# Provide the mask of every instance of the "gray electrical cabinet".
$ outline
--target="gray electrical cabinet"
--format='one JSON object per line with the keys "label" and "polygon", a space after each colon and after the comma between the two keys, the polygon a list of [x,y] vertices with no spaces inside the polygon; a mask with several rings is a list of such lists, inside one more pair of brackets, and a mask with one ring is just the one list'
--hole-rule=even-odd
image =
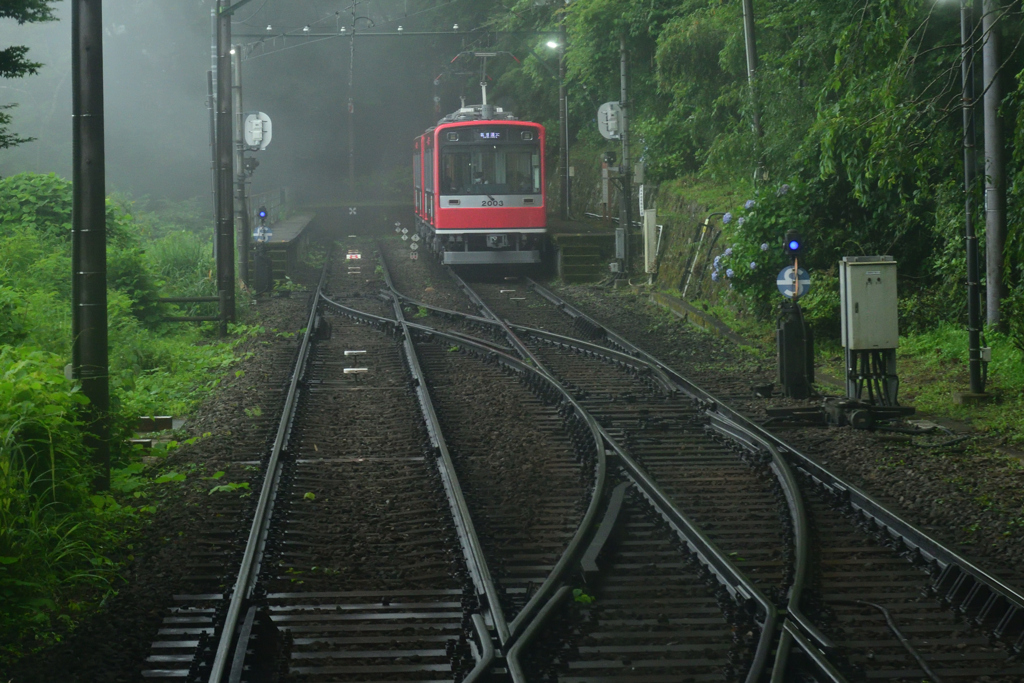
{"label": "gray electrical cabinet", "polygon": [[897,349],[899,341],[898,332],[897,265],[891,256],[862,256],[858,257],[844,257],[840,265],[841,326],[842,344],[848,351],[865,351]]}

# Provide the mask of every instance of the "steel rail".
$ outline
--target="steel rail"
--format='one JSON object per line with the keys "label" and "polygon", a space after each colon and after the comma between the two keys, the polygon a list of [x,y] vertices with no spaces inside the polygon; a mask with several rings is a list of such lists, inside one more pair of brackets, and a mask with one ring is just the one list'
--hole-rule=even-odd
{"label": "steel rail", "polygon": [[[416,385],[417,396],[429,436],[440,461],[438,468],[449,502],[457,532],[470,575],[479,596],[484,596],[492,622],[499,633],[499,642],[504,642],[507,626],[493,582],[465,501],[433,407],[426,389],[426,383],[413,348],[409,330],[421,327],[404,321],[379,316],[345,306],[320,293],[320,300],[340,314],[371,325],[390,328],[403,336],[403,345],[409,369]],[[464,683],[474,683],[487,675],[496,657],[495,652],[483,615],[473,614],[472,619],[481,648],[481,654],[474,669],[464,678]],[[401,315],[401,311],[396,308],[396,314]]]}
{"label": "steel rail", "polygon": [[795,638],[784,628],[780,634],[771,676],[772,683],[785,683],[788,657],[794,644],[801,648],[817,666],[825,656],[818,648],[830,652],[836,649],[835,644],[802,613],[801,604],[809,562],[810,538],[808,519],[799,486],[791,468],[774,445],[764,442],[742,425],[716,413],[710,413],[711,426],[717,431],[745,444],[753,453],[766,449],[772,457],[771,467],[783,490],[793,527],[793,541],[795,552],[793,581],[788,591],[784,625],[792,620],[809,638]]}
{"label": "steel rail", "polygon": [[[405,319],[401,303],[397,297],[391,297],[397,327],[402,335],[406,360],[413,379],[418,400],[432,444],[439,458],[439,469],[448,497],[464,554],[479,597],[483,595],[500,643],[504,645],[509,639],[509,626],[500,603],[497,587],[494,582],[457,475],[437,414],[427,388],[427,384],[412,337],[409,324]],[[388,287],[394,290],[389,270],[381,256],[383,276]]]}
{"label": "steel rail", "polygon": [[628,353],[658,365],[681,390],[705,404],[710,413],[717,413],[742,426],[763,443],[772,445],[797,471],[807,476],[819,489],[849,506],[850,510],[879,533],[903,544],[906,549],[930,565],[938,576],[933,586],[938,598],[973,621],[976,625],[989,628],[995,637],[1010,642],[1017,653],[1024,651],[1024,594],[976,565],[889,509],[868,493],[827,469],[812,458],[759,425],[609,328],[583,313],[533,280],[527,278],[533,290],[570,316],[586,321],[603,332],[608,340]]}
{"label": "steel rail", "polygon": [[[653,479],[604,428],[594,420],[603,439],[616,453],[627,475],[657,511],[685,542],[703,565],[709,569],[723,587],[737,600],[756,603],[762,615],[761,632],[754,658],[745,681],[751,683],[760,680],[767,665],[770,650],[779,617],[777,608],[732,562],[672,501]],[[521,343],[508,322],[501,320],[472,289],[453,270],[448,269],[451,276],[484,313],[500,323],[506,330],[511,341]],[[548,379],[566,393],[564,386],[545,367],[543,363],[527,350],[526,352]],[[538,621],[551,613],[546,610],[536,617]],[[533,623],[530,629],[539,629],[540,623]],[[510,670],[517,664],[510,661]],[[608,349],[602,349],[607,356]],[[580,340],[570,340],[585,343]]]}
{"label": "steel rail", "polygon": [[[508,625],[508,636],[500,641],[503,646],[507,646],[519,636],[536,610],[541,609],[563,580],[570,567],[582,552],[584,540],[591,534],[598,520],[598,512],[603,498],[607,475],[607,457],[598,424],[580,404],[556,381],[548,374],[497,349],[491,345],[474,340],[464,335],[456,335],[405,321],[400,299],[385,262],[383,272],[385,280],[393,296],[395,310],[401,324],[405,330],[417,328],[423,333],[445,338],[455,343],[474,347],[477,351],[498,359],[512,369],[518,372],[532,375],[556,389],[575,412],[588,426],[593,436],[597,457],[594,486],[587,509],[575,533],[566,548],[545,579],[516,616]],[[421,384],[424,396],[429,400],[425,379]],[[512,339],[525,349],[524,345],[509,331]],[[407,335],[411,346],[411,335]],[[518,683],[522,679],[513,679]]]}
{"label": "steel rail", "polygon": [[597,522],[607,478],[607,456],[603,439],[604,433],[600,426],[578,402],[545,372],[478,340],[463,335],[459,335],[412,323],[405,323],[409,328],[449,342],[471,348],[498,361],[516,372],[533,376],[555,388],[575,412],[589,427],[593,435],[597,454],[594,490],[588,507],[573,537],[545,580],[509,625],[509,641],[515,641],[525,629],[529,618],[549,599],[572,565],[582,553],[584,540],[591,534]]}
{"label": "steel rail", "polygon": [[523,651],[538,635],[543,624],[554,612],[557,607],[571,594],[571,588],[563,585],[551,596],[538,613],[536,618],[532,620],[524,630],[522,635],[512,646],[507,653],[506,658],[510,675],[513,681],[528,681],[520,661],[520,657]]}
{"label": "steel rail", "polygon": [[322,270],[316,290],[313,295],[310,314],[291,378],[276,437],[265,470],[263,483],[238,574],[232,592],[210,674],[209,683],[221,683],[231,658],[232,646],[244,605],[249,599],[258,576],[281,474],[281,454],[286,448],[298,401],[299,388],[309,354],[310,344],[319,308],[320,296],[326,278],[330,255]]}
{"label": "steel rail", "polygon": [[511,328],[508,322],[497,316],[475,291],[451,268],[446,268],[446,270],[459,288],[465,293],[484,315],[485,318],[489,318],[501,327],[512,346],[519,355],[533,363],[538,367],[542,367],[540,360],[530,351]]}
{"label": "steel rail", "polygon": [[[613,362],[628,364],[638,370],[647,370],[654,376],[665,391],[674,393],[678,390],[674,382],[661,371],[660,367],[618,350],[583,340],[524,325],[508,322],[504,325],[496,318],[481,317],[428,304],[396,292],[397,296],[409,305],[434,311],[443,316],[456,317],[478,324],[485,324],[505,330],[506,326],[514,332],[543,339],[562,346],[578,349],[587,353],[601,356]],[[483,343],[488,343],[483,340],[477,340]]]}
{"label": "steel rail", "polygon": [[[730,420],[727,427],[720,423],[715,425],[716,430],[743,443],[753,452],[768,450],[773,460],[771,467],[784,493],[793,526],[796,551],[794,581],[789,590],[786,614],[800,625],[820,647],[831,651],[835,645],[803,615],[799,607],[808,564],[809,548],[808,526],[799,487],[789,466],[774,447],[742,429]],[[467,283],[456,278],[462,290],[473,297],[480,309],[495,317],[483,318],[423,303],[403,295],[397,295],[408,304],[433,310],[445,315],[512,330],[566,347],[575,349],[641,370],[648,370],[667,392],[677,392],[679,387],[661,370],[660,365],[614,349],[543,330],[500,320]],[[765,617],[761,633],[766,636],[760,642],[751,671],[766,667],[771,637],[776,628],[777,608],[735,568],[722,552],[723,562],[709,562],[707,558],[713,557],[709,540],[700,533],[692,534],[682,532],[691,548],[733,596],[757,602]],[[666,519],[674,518],[680,529],[697,528],[683,513],[670,503],[664,493],[655,487],[645,491],[649,500]],[[627,463],[633,481],[642,489],[639,483],[649,479],[640,466],[627,455],[602,428],[603,437]],[[773,681],[782,681],[786,658],[793,639],[784,635],[776,652]],[[820,653],[809,653],[813,661],[820,659]],[[488,342],[469,337],[473,341],[484,344]],[[736,590],[741,584],[746,593]],[[808,640],[802,639],[797,644],[801,646]],[[663,499],[661,503],[655,502],[655,498]]]}
{"label": "steel rail", "polygon": [[[675,506],[647,473],[598,425],[603,438],[615,451],[629,478],[661,516],[685,542],[698,559],[716,578],[735,600],[755,603],[763,615],[762,634],[747,681],[751,683],[759,679],[765,666],[778,619],[778,610],[746,576],[735,567],[729,557],[714,545],[685,514]],[[570,345],[613,361],[651,367],[646,361],[608,348],[537,329],[519,325],[511,325],[524,333],[544,337],[554,342]],[[408,304],[431,309],[444,314],[499,326],[497,321],[430,305],[399,294],[398,296]],[[445,336],[456,342],[462,342],[505,355],[502,351],[491,346],[486,341],[453,332],[445,332]],[[346,308],[348,315],[379,324],[394,324],[393,320]],[[655,374],[668,390],[674,390],[675,385],[667,377],[662,380],[660,370],[654,368]],[[429,334],[440,333],[433,328],[410,323],[410,326]],[[540,627],[535,619],[524,632],[532,631]],[[509,662],[511,671],[522,671],[516,662]],[[520,646],[511,656],[515,657],[523,650]],[[346,307],[330,302],[341,310]]]}
{"label": "steel rail", "polygon": [[[439,469],[448,497],[464,554],[479,597],[483,596],[495,628],[498,632],[499,642],[504,644],[508,639],[508,624],[500,604],[498,593],[460,485],[451,456],[442,432],[440,423],[426,387],[426,378],[419,363],[408,324],[400,317],[399,322],[403,332],[403,345],[410,371],[413,376],[418,399],[432,443],[440,461]],[[486,649],[491,640],[488,635],[486,640],[481,640],[481,646]]]}
{"label": "steel rail", "polygon": [[[712,422],[712,426],[721,433],[732,438],[743,436],[740,440],[753,452],[768,450],[772,457],[771,467],[783,491],[794,532],[795,557],[794,564],[794,580],[788,591],[787,618],[791,617],[826,649],[833,649],[834,645],[801,613],[800,606],[809,557],[809,545],[808,524],[799,487],[789,466],[773,446],[731,422],[728,426]],[[770,647],[779,616],[777,607],[738,570],[719,563],[714,573],[735,597],[735,586],[742,585],[747,589],[748,597],[758,603],[764,617],[761,636],[747,680],[757,680],[767,665]],[[670,379],[662,370],[662,364],[637,356],[632,356],[579,340],[502,321],[506,329],[515,328],[559,344],[576,347],[634,367],[640,365],[649,370],[671,391],[674,387]],[[710,540],[703,536],[692,522],[676,508],[677,520],[697,532],[687,539],[694,551],[704,558],[704,565],[709,566]],[[634,481],[646,479],[649,484],[654,484],[646,475],[641,476],[642,468],[602,429],[605,439],[626,463]],[[782,638],[776,653],[772,681],[782,681],[789,647],[788,638]],[[452,271],[452,276],[464,291],[471,295],[482,311],[497,320],[497,316],[468,285]],[[579,314],[581,318],[599,329],[604,329],[594,321]],[[667,502],[668,498],[658,489],[658,497]],[[545,367],[537,359],[538,367]],[[806,639],[797,642],[802,646]],[[531,280],[531,285],[538,286]]]}
{"label": "steel rail", "polygon": [[593,433],[598,454],[598,460],[594,492],[587,510],[566,550],[554,566],[545,581],[537,590],[509,626],[511,639],[516,639],[529,615],[554,591],[554,584],[559,580],[580,551],[580,546],[595,524],[607,477],[606,453],[603,445],[601,428],[573,397],[552,382],[550,377],[520,360],[506,354],[482,341],[462,335],[441,331],[422,325],[407,323],[408,327],[422,333],[474,348],[478,352],[489,355],[517,372],[531,374],[553,386],[588,425]]}

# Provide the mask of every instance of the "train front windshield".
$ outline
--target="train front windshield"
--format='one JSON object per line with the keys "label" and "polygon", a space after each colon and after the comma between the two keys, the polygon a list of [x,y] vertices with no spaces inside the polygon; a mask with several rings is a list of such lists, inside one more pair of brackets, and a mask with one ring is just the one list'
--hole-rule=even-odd
{"label": "train front windshield", "polygon": [[541,194],[541,166],[539,146],[533,145],[474,145],[443,149],[441,156],[440,182],[442,195]]}

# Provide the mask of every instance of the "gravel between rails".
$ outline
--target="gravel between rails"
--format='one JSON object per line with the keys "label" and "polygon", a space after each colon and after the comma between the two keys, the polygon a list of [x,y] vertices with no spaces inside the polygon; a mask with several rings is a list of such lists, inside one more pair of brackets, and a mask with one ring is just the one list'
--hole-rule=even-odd
{"label": "gravel between rails", "polygon": [[581,461],[571,437],[569,425],[557,411],[558,406],[544,402],[517,376],[494,364],[449,346],[421,342],[418,346],[432,399],[437,409],[448,445],[492,574],[502,591],[500,598],[506,617],[510,622],[550,572],[572,538],[586,510],[592,488],[593,462]]}
{"label": "gravel between rails", "polygon": [[[422,680],[428,669],[453,675],[473,668],[465,635],[473,631],[466,615],[472,612],[476,602],[423,420],[410,386],[401,344],[387,332],[329,313],[330,338],[316,341],[311,362],[309,391],[303,397],[296,417],[295,460],[286,464],[268,543],[270,551],[261,576],[274,622],[290,634],[290,681],[344,681],[360,670],[373,680],[390,671],[394,680]],[[344,374],[347,368],[366,369],[366,373]]]}
{"label": "gravel between rails", "polygon": [[[903,443],[881,440],[878,434],[847,428],[776,428],[776,433],[838,474],[876,496],[879,500],[944,543],[1017,586],[1024,584],[1024,526],[1018,525],[1024,504],[1024,468],[1017,459],[995,456],[983,448],[984,438],[976,439],[977,448],[965,450],[913,447]],[[774,359],[769,350],[758,353],[736,347],[732,343],[679,320],[656,305],[638,297],[590,287],[576,286],[556,288],[559,295],[717,395],[726,398],[756,419],[766,419],[766,407],[784,405],[817,405],[813,402],[756,399],[751,387],[777,381]]]}
{"label": "gravel between rails", "polygon": [[599,560],[600,575],[587,585],[585,594],[594,600],[570,601],[549,621],[531,647],[525,662],[530,681],[537,683],[584,683],[595,680],[634,681],[736,681],[754,654],[756,627],[714,579],[707,576],[670,527],[652,510],[635,489],[629,489],[612,538]]}
{"label": "gravel between rails", "polygon": [[422,248],[419,260],[410,260],[408,244],[395,237],[385,237],[379,243],[397,291],[409,297],[423,303],[464,313],[480,315],[475,306],[465,297],[445,271],[443,267],[435,261],[430,253]]}

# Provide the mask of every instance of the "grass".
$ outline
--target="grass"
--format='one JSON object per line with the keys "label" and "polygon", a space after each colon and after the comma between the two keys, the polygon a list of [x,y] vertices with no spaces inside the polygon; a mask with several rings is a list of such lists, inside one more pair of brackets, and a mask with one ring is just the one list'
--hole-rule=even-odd
{"label": "grass", "polygon": [[[1005,445],[1020,449],[1024,444],[1024,354],[1008,336],[992,331],[986,333],[987,344],[992,347],[992,362],[988,365],[987,391],[995,396],[992,402],[966,407],[957,402],[956,395],[969,390],[968,339],[966,328],[950,323],[941,323],[932,330],[901,336],[897,357],[901,404],[913,406],[924,415],[963,423]],[[727,301],[712,303],[696,300],[690,303],[722,321],[740,335],[755,342],[768,354],[774,351],[774,327],[771,321],[762,321],[738,311]],[[843,350],[835,339],[815,339],[817,362],[824,372],[842,383],[845,374]],[[833,394],[838,387],[819,384],[819,388]],[[678,291],[664,290],[669,294],[679,297]]]}
{"label": "grass", "polygon": [[996,398],[991,402],[975,406],[962,406],[955,401],[955,393],[969,390],[968,339],[966,329],[944,322],[934,330],[901,338],[901,348],[898,353],[898,367],[905,401],[925,413],[965,422],[982,432],[998,438],[1003,444],[1024,445],[1024,355],[1003,335],[988,331],[986,340],[992,348],[992,361],[989,365],[987,389]]}

